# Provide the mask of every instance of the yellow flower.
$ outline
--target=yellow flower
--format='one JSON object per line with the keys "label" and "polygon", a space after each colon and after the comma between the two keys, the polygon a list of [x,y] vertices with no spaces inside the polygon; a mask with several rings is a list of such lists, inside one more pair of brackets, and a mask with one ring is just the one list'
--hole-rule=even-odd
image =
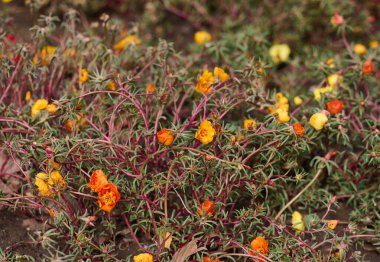
{"label": "yellow flower", "polygon": [[212,73],[207,70],[205,70],[199,78],[195,89],[196,91],[207,95],[207,94],[211,92],[212,88],[211,85],[213,84],[214,80]]}
{"label": "yellow flower", "polygon": [[111,91],[115,91],[116,89],[116,83],[114,81],[110,81],[107,85],[107,89]]}
{"label": "yellow flower", "polygon": [[117,51],[122,51],[130,45],[134,44],[135,45],[140,45],[142,43],[140,39],[135,35],[131,35],[127,36],[114,45],[113,49],[114,48]]}
{"label": "yellow flower", "polygon": [[200,125],[198,130],[195,135],[195,138],[201,142],[203,144],[208,144],[213,141],[213,139],[216,134],[216,132],[212,125],[210,121],[206,120],[204,120]]}
{"label": "yellow flower", "polygon": [[151,254],[147,253],[144,253],[137,255],[133,257],[133,262],[153,262],[153,256]]}
{"label": "yellow flower", "polygon": [[277,45],[273,45],[269,50],[269,54],[273,62],[277,64],[281,62],[286,62],[288,59],[291,52],[290,47],[286,44],[275,44]]}
{"label": "yellow flower", "polygon": [[14,0],[2,0],[3,3],[9,3],[13,1]]}
{"label": "yellow flower", "polygon": [[330,87],[334,88],[336,87],[338,83],[342,82],[342,76],[338,74],[332,74],[326,77],[328,78],[326,79],[327,83]]}
{"label": "yellow flower", "polygon": [[293,100],[295,105],[297,106],[301,105],[303,101],[301,97],[297,96],[296,97],[295,96]]}
{"label": "yellow flower", "polygon": [[303,220],[302,215],[300,212],[296,211],[292,213],[292,224],[293,230],[294,228],[297,233],[302,232],[304,229],[304,224]]}
{"label": "yellow flower", "polygon": [[89,78],[89,75],[87,69],[82,69],[81,72],[79,79],[80,83],[82,84],[86,82]]}
{"label": "yellow flower", "polygon": [[330,85],[329,87],[318,88],[314,89],[313,94],[314,92],[314,97],[316,101],[320,101],[321,97],[321,93],[322,94],[333,91],[333,89]]}
{"label": "yellow flower", "polygon": [[75,50],[72,48],[67,48],[64,52],[65,59],[66,58],[74,58],[75,56]]}
{"label": "yellow flower", "polygon": [[42,66],[46,66],[49,65],[53,57],[53,56],[56,52],[57,48],[53,46],[48,45],[44,47],[43,47],[39,53],[40,54],[35,55],[33,59],[33,63],[38,65],[39,59],[40,56]]}
{"label": "yellow flower", "polygon": [[34,117],[42,110],[46,109],[48,105],[48,101],[45,99],[39,99],[32,105],[31,112],[31,116]]}
{"label": "yellow flower", "polygon": [[244,122],[243,127],[244,125],[244,129],[249,130],[253,130],[256,126],[256,121],[253,119],[245,119]]}
{"label": "yellow flower", "polygon": [[335,66],[334,59],[332,58],[328,58],[330,59],[327,59],[325,63],[327,64],[325,65],[327,65],[331,68],[335,68]]}
{"label": "yellow flower", "polygon": [[194,38],[195,43],[199,45],[204,45],[206,42],[210,42],[212,38],[211,34],[206,31],[199,31],[195,33]]}
{"label": "yellow flower", "polygon": [[365,46],[364,45],[359,43],[360,44],[355,44],[354,46],[354,50],[356,54],[361,55],[365,54],[367,50]]}
{"label": "yellow flower", "polygon": [[322,113],[316,113],[312,115],[309,121],[309,123],[314,129],[318,131],[322,129],[328,121],[326,114]]}
{"label": "yellow flower", "polygon": [[372,48],[377,48],[379,46],[379,42],[376,40],[372,40],[371,42],[370,40],[369,46]]}
{"label": "yellow flower", "polygon": [[35,178],[35,185],[37,186],[40,193],[40,195],[45,196],[50,196],[51,194],[50,189],[47,183],[48,177],[49,176],[45,173],[38,173]]}
{"label": "yellow flower", "polygon": [[66,183],[64,179],[60,173],[59,171],[52,171],[50,175],[48,180],[48,184],[50,188],[55,188],[59,191],[61,191],[65,189],[66,187]]}
{"label": "yellow flower", "polygon": [[27,91],[25,97],[26,102],[29,102],[31,98],[31,92],[29,91]]}
{"label": "yellow flower", "polygon": [[287,110],[284,108],[277,108],[275,112],[278,116],[278,120],[283,123],[288,122],[290,121],[290,117]]}
{"label": "yellow flower", "polygon": [[52,114],[56,112],[58,106],[54,104],[48,104],[47,108],[46,108],[49,113]]}
{"label": "yellow flower", "polygon": [[217,78],[218,78],[223,82],[229,79],[230,77],[222,68],[216,67],[214,69],[214,77]]}

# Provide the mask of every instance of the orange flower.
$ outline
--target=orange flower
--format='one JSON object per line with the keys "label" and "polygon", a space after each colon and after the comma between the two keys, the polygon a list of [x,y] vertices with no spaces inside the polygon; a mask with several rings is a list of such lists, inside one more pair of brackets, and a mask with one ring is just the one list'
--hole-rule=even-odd
{"label": "orange flower", "polygon": [[258,236],[251,242],[251,247],[253,250],[266,255],[268,254],[268,241],[263,238],[264,237]]}
{"label": "orange flower", "polygon": [[195,138],[201,142],[203,144],[208,144],[213,141],[214,136],[216,135],[216,131],[213,127],[210,121],[206,120],[204,120],[200,125],[198,130],[195,135]]}
{"label": "orange flower", "polygon": [[222,262],[220,260],[215,258],[216,259],[212,259],[208,257],[204,257],[203,260],[203,262]]}
{"label": "orange flower", "polygon": [[119,194],[117,186],[111,183],[106,183],[100,190],[98,196],[98,202],[100,209],[101,209],[107,212],[111,212],[120,198],[120,194]]}
{"label": "orange flower", "polygon": [[99,192],[103,186],[107,184],[108,182],[107,178],[103,171],[101,170],[95,170],[91,175],[89,183],[86,185],[94,192]]}
{"label": "orange flower", "polygon": [[297,122],[292,125],[294,131],[298,136],[302,137],[304,136],[304,132],[305,132],[304,128],[301,123]]}
{"label": "orange flower", "polygon": [[209,200],[205,200],[197,209],[197,213],[201,216],[208,215],[208,216],[212,216],[214,212],[215,208],[215,205],[213,201]]}
{"label": "orange flower", "polygon": [[214,78],[212,73],[207,70],[205,70],[199,78],[195,89],[196,91],[202,93],[206,95],[210,93],[212,89],[212,85],[215,79]]}
{"label": "orange flower", "polygon": [[336,114],[340,113],[342,111],[343,107],[344,106],[342,101],[337,99],[333,99],[332,101],[326,103],[329,113],[333,115]]}
{"label": "orange flower", "polygon": [[146,87],[146,92],[149,93],[153,93],[155,90],[155,86],[152,84],[148,84]]}
{"label": "orange flower", "polygon": [[174,139],[174,136],[171,131],[165,128],[162,129],[162,130],[157,133],[157,137],[160,143],[161,143],[166,146],[167,146],[171,145]]}
{"label": "orange flower", "polygon": [[327,227],[332,230],[334,230],[338,224],[340,222],[337,220],[328,220],[327,223]]}
{"label": "orange flower", "polygon": [[65,129],[69,132],[73,132],[73,122],[69,119],[67,119],[65,123]]}
{"label": "orange flower", "polygon": [[372,61],[373,60],[368,60],[364,62],[362,67],[362,71],[363,75],[368,75],[372,74],[372,73],[374,69],[374,65]]}

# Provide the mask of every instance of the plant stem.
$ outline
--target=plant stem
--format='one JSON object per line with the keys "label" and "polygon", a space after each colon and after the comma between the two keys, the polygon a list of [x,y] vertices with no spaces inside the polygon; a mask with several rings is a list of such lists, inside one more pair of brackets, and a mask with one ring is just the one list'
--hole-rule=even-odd
{"label": "plant stem", "polygon": [[323,168],[321,167],[317,172],[313,179],[292,199],[281,209],[277,215],[276,214],[275,220],[277,220],[287,208],[301,196],[311,185],[315,182],[322,172]]}

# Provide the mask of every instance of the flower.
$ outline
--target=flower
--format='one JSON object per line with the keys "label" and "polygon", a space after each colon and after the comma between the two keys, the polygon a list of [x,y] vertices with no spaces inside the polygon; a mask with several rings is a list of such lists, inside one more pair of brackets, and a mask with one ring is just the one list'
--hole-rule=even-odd
{"label": "flower", "polygon": [[51,114],[55,113],[57,109],[58,106],[54,104],[48,104],[46,108],[47,111]]}
{"label": "flower", "polygon": [[107,86],[106,86],[108,90],[113,91],[117,90],[116,89],[116,83],[113,81],[109,81],[111,82],[108,82]]}
{"label": "flower", "polygon": [[325,64],[331,68],[335,68],[334,58],[330,58],[326,60],[325,63]]}
{"label": "flower", "polygon": [[309,123],[314,129],[318,131],[321,130],[328,121],[326,114],[322,113],[316,113],[312,115],[309,121]]}
{"label": "flower", "polygon": [[269,54],[273,62],[277,64],[281,62],[286,62],[288,59],[291,52],[290,47],[286,44],[275,44],[277,45],[273,45],[269,50]]}
{"label": "flower", "polygon": [[250,244],[252,249],[257,252],[267,255],[268,253],[268,241],[264,238],[260,236],[259,236],[252,240]]}
{"label": "flower", "polygon": [[66,187],[66,183],[59,171],[52,171],[50,175],[43,173],[42,172],[37,174],[35,178],[35,184],[38,188],[40,195],[45,196],[49,196],[54,194],[54,191],[52,191],[53,187],[57,191],[63,191]]}
{"label": "flower", "polygon": [[40,193],[40,195],[45,196],[50,196],[51,194],[50,188],[49,187],[47,183],[48,178],[49,176],[45,173],[41,173],[43,172],[39,173],[38,173],[35,178],[35,183],[34,183],[37,187]]}
{"label": "flower", "polygon": [[295,96],[293,100],[295,105],[297,106],[301,105],[303,101],[301,97],[297,96],[296,97]]}
{"label": "flower", "polygon": [[341,82],[342,80],[342,76],[336,73],[337,74],[332,74],[328,76],[327,77],[326,81],[329,87],[334,88],[338,85],[337,84]]}
{"label": "flower", "polygon": [[36,55],[34,56],[33,61],[34,64],[38,64],[39,60],[39,57],[41,60],[41,65],[44,66],[48,66],[50,63],[53,57],[53,56],[56,52],[57,48],[53,46],[48,45],[44,47],[43,47],[40,52]]}
{"label": "flower", "polygon": [[2,2],[6,4],[12,2],[14,0],[2,0]]}
{"label": "flower", "polygon": [[48,184],[50,188],[54,188],[58,190],[59,191],[63,191],[66,187],[66,183],[64,179],[60,173],[59,171],[52,171],[50,175],[48,180]]}
{"label": "flower", "polygon": [[343,109],[343,105],[344,106],[342,101],[337,99],[334,99],[329,102],[326,103],[329,113],[333,115],[336,114],[340,113]]}
{"label": "flower", "polygon": [[208,257],[204,257],[203,260],[203,262],[221,262],[219,259],[215,258],[213,259]]}
{"label": "flower", "polygon": [[175,137],[174,136],[171,131],[165,128],[162,129],[162,130],[157,133],[157,138],[161,144],[167,146],[171,145]]}
{"label": "flower", "polygon": [[39,99],[32,105],[31,112],[31,116],[34,117],[42,110],[46,109],[48,105],[48,101],[45,99]]}
{"label": "flower", "polygon": [[210,121],[206,120],[204,120],[200,125],[198,130],[195,135],[195,138],[201,142],[203,144],[208,144],[213,141],[213,139],[216,134],[216,132],[212,125]]}
{"label": "flower", "polygon": [[331,18],[330,21],[333,26],[337,26],[343,24],[344,20],[344,19],[340,14],[336,12]]}
{"label": "flower", "polygon": [[337,220],[328,220],[327,223],[327,227],[332,230],[334,230],[338,224],[340,222]]}
{"label": "flower", "polygon": [[89,75],[87,69],[82,69],[80,75],[79,80],[81,84],[82,84],[88,81],[89,77]]}
{"label": "flower", "polygon": [[356,54],[361,55],[365,54],[367,50],[365,46],[362,44],[359,43],[354,45],[354,50]]}
{"label": "flower", "polygon": [[279,121],[283,123],[290,121],[290,117],[287,110],[284,108],[279,108],[277,109],[276,109],[275,113],[277,114],[278,118]]}
{"label": "flower", "polygon": [[215,205],[213,201],[209,200],[205,200],[197,209],[197,213],[201,216],[206,216],[204,215],[211,216],[212,216],[214,212],[215,208]]}
{"label": "flower", "polygon": [[333,87],[329,86],[327,87],[317,88],[313,90],[314,98],[317,102],[318,101],[321,99],[321,94],[328,93],[326,92],[331,92],[333,91]]}
{"label": "flower", "polygon": [[148,84],[146,87],[146,92],[149,93],[153,93],[155,91],[156,87],[152,84]]}
{"label": "flower", "polygon": [[144,253],[137,255],[133,257],[133,262],[153,262],[153,256],[151,254],[147,253]]}
{"label": "flower", "polygon": [[304,230],[304,224],[303,220],[302,215],[300,212],[296,211],[292,213],[292,224],[293,230],[294,228],[296,232],[300,232]]}
{"label": "flower", "polygon": [[256,126],[256,121],[253,119],[245,119],[244,122],[243,127],[244,125],[244,129],[249,130],[253,130]]}
{"label": "flower", "polygon": [[218,78],[223,82],[229,79],[230,77],[222,68],[216,67],[214,69],[214,77],[217,78]]}
{"label": "flower", "polygon": [[67,119],[65,123],[65,129],[69,132],[73,132],[73,122],[69,119]]}
{"label": "flower", "polygon": [[379,42],[376,40],[371,40],[369,44],[370,47],[374,49],[378,47],[379,46]]}
{"label": "flower", "polygon": [[214,80],[212,73],[207,70],[205,70],[199,78],[195,89],[196,91],[202,93],[206,95],[211,92],[212,88],[211,85],[213,84]]}
{"label": "flower", "polygon": [[204,45],[206,43],[211,41],[212,39],[212,38],[211,34],[206,31],[199,31],[195,33],[194,38],[195,43],[199,45]]}
{"label": "flower", "polygon": [[100,209],[101,209],[107,212],[111,212],[120,198],[120,194],[119,194],[117,186],[111,183],[108,183],[103,186],[102,187],[98,193],[98,202]]}
{"label": "flower", "polygon": [[121,52],[122,51],[130,45],[139,45],[142,43],[140,39],[135,35],[128,35],[113,46],[113,48],[117,51]]}
{"label": "flower", "polygon": [[373,60],[368,60],[364,62],[362,66],[362,71],[363,75],[368,75],[372,74],[372,73],[374,69],[374,65],[372,61]]}
{"label": "flower", "polygon": [[302,137],[304,136],[304,132],[305,132],[304,128],[301,123],[297,122],[292,125],[294,131],[298,136]]}
{"label": "flower", "polygon": [[108,183],[107,177],[106,176],[102,170],[98,169],[93,172],[90,178],[90,180],[87,184],[88,187],[94,192],[99,192],[102,187]]}
{"label": "flower", "polygon": [[31,92],[29,91],[27,91],[25,97],[26,102],[29,102],[31,98]]}

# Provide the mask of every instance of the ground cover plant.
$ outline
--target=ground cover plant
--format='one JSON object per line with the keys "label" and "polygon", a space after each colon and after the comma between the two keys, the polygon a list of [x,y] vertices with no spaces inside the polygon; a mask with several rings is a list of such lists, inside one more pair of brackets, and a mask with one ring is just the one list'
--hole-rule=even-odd
{"label": "ground cover plant", "polygon": [[[380,2],[375,0],[361,1],[216,1],[16,1],[2,0],[0,18],[0,219],[3,225],[16,224],[23,233],[21,222],[28,229],[23,239],[0,242],[0,261],[214,261],[378,261],[380,249],[380,129],[380,89],[379,80]],[[17,16],[21,11],[28,15],[28,28],[20,28]],[[0,238],[5,239],[14,233],[4,225]]]}

